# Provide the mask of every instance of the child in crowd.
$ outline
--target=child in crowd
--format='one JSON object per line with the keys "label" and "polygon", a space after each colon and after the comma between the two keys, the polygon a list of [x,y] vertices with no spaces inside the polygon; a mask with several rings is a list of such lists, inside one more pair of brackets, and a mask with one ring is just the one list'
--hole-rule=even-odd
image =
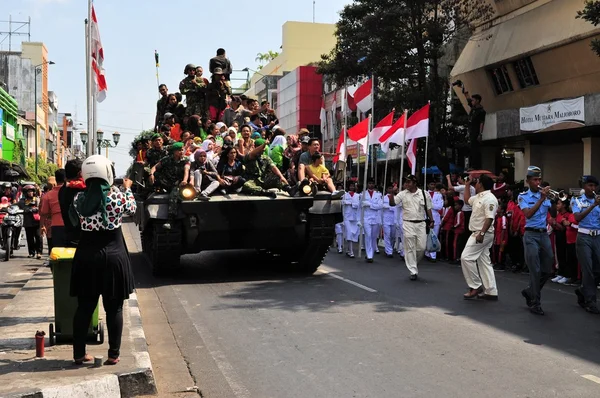
{"label": "child in crowd", "polygon": [[323,158],[320,152],[316,152],[311,156],[312,164],[308,166],[308,174],[311,180],[317,184],[320,189],[325,189],[332,193],[333,197],[337,198],[343,196],[344,192],[343,190],[339,191],[336,191],[333,181],[328,170],[323,163]]}
{"label": "child in crowd", "polygon": [[494,242],[492,250],[492,262],[496,271],[504,271],[505,269],[504,253],[506,245],[508,241],[508,230],[507,219],[505,215],[505,206],[501,205],[498,209],[494,223]]}
{"label": "child in crowd", "polygon": [[444,206],[442,216],[441,228],[440,237],[440,241],[442,245],[442,252],[441,254],[442,258],[447,260],[451,258],[451,253],[453,250],[451,246],[453,235],[453,229],[455,217],[454,204],[454,200],[452,196],[446,195],[444,202]]}
{"label": "child in crowd", "polygon": [[455,215],[453,229],[453,237],[452,254],[450,258],[451,262],[458,264],[460,264],[459,247],[459,243],[461,235],[465,232],[466,228],[466,224],[464,214],[462,211],[464,205],[464,201],[459,199],[454,201],[454,213]]}
{"label": "child in crowd", "polygon": [[556,248],[558,260],[558,271],[556,277],[552,279],[552,282],[563,284],[571,284],[575,282],[578,276],[575,244],[577,236],[577,223],[573,214],[569,210],[569,206],[568,201],[562,201],[558,200],[556,207],[557,212],[555,229],[556,231]]}
{"label": "child in crowd", "polygon": [[[342,222],[336,223],[335,226],[336,241],[338,253],[342,254],[343,253],[344,243],[344,236],[343,229],[344,225],[343,220]],[[340,190],[343,188],[343,185],[338,183],[337,185],[337,189]]]}

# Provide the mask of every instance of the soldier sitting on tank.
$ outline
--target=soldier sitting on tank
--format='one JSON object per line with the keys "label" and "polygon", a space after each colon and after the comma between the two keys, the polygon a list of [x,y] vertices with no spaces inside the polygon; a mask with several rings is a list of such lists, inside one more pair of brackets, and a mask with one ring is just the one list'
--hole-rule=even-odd
{"label": "soldier sitting on tank", "polygon": [[183,187],[188,183],[190,171],[190,164],[187,158],[183,157],[183,143],[177,142],[169,147],[169,155],[161,159],[150,171],[150,182],[160,189],[163,189],[169,192],[169,215],[173,216],[177,215],[179,199],[179,187]]}
{"label": "soldier sitting on tank", "polygon": [[160,160],[168,155],[168,151],[163,145],[163,140],[161,134],[154,134],[152,137],[152,146],[146,153],[146,162],[149,169],[148,171],[157,164]]}
{"label": "soldier sitting on tank", "polygon": [[245,168],[244,175],[245,182],[242,188],[242,192],[252,195],[256,195],[267,196],[272,198],[276,198],[276,193],[266,190],[276,188],[286,191],[290,193],[291,188],[288,182],[274,163],[264,152],[268,142],[261,138],[254,141],[255,148],[245,155],[243,159],[243,164]]}

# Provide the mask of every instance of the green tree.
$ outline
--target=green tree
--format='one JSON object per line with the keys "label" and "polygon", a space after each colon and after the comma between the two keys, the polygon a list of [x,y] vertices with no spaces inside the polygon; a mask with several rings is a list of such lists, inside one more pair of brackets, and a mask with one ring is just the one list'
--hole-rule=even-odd
{"label": "green tree", "polygon": [[26,159],[25,169],[32,181],[36,182],[38,185],[42,186],[47,183],[49,177],[53,176],[58,167],[56,164],[45,161],[47,160],[42,156],[38,154],[38,171],[36,175],[35,168],[35,157],[30,157]]}
{"label": "green tree", "polygon": [[264,53],[257,53],[257,55],[255,59],[256,62],[259,62],[259,66],[257,68],[258,70],[262,69],[263,65],[268,63],[274,59],[279,55],[279,52],[278,52],[270,50],[268,52]]}
{"label": "green tree", "polygon": [[[474,28],[475,21],[486,20],[494,10],[485,2],[466,0],[355,0],[342,10],[336,28],[337,44],[331,52],[322,56],[318,71],[339,86],[355,83],[366,76],[375,74],[377,91],[374,118],[379,120],[394,107],[398,110],[407,108],[411,113],[431,101],[429,152],[436,164],[448,163],[443,157],[447,148],[455,143],[447,138],[450,131],[448,106],[450,99],[447,77],[439,74],[439,61],[444,54],[445,46],[455,38],[458,32]],[[453,133],[460,133],[460,128]],[[423,156],[422,147],[419,153]]]}
{"label": "green tree", "polygon": [[[576,18],[585,20],[597,27],[600,22],[600,0],[586,0],[585,5],[583,10],[577,12]],[[592,50],[600,57],[600,39],[593,39],[591,43]]]}

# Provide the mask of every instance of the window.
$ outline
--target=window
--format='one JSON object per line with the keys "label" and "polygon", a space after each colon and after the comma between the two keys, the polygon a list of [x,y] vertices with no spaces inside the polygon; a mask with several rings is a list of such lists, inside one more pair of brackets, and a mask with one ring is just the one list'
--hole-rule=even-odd
{"label": "window", "polygon": [[517,61],[513,64],[516,72],[517,77],[519,81],[521,88],[527,88],[527,87],[539,85],[538,79],[530,57],[525,58]]}
{"label": "window", "polygon": [[508,92],[514,91],[506,66],[507,65],[502,65],[502,66],[489,70],[490,76],[492,80],[495,90],[496,94],[499,95]]}

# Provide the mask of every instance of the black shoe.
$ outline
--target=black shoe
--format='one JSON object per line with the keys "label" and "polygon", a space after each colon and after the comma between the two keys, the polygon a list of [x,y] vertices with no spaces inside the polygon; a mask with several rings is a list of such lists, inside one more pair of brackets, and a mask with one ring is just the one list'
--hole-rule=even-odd
{"label": "black shoe", "polygon": [[498,301],[498,295],[491,295],[483,293],[481,293],[477,295],[477,298],[480,299],[490,301]]}
{"label": "black shoe", "polygon": [[533,300],[530,295],[528,291],[525,289],[521,291],[522,296],[526,299],[526,305],[530,308],[534,307],[533,306]]}
{"label": "black shoe", "polygon": [[394,254],[386,254],[386,257],[391,258],[395,257],[392,255]]}
{"label": "black shoe", "polygon": [[263,194],[264,196],[274,199],[278,196],[277,195],[275,192],[268,191],[264,191]]}
{"label": "black shoe", "polygon": [[578,288],[574,290],[577,297],[577,301],[578,305],[585,309],[586,309],[585,298],[583,294],[579,288]]}
{"label": "black shoe", "polygon": [[541,306],[537,305],[539,306],[534,306],[530,308],[530,312],[537,315],[543,315],[545,314],[541,307]]}
{"label": "black shoe", "polygon": [[584,307],[587,312],[594,314],[600,314],[600,310],[597,308],[596,304],[592,302],[589,302],[585,304],[585,307]]}
{"label": "black shoe", "polygon": [[373,263],[374,260],[371,258],[367,258],[366,261],[368,263]]}
{"label": "black shoe", "polygon": [[499,272],[503,272],[507,269],[506,268],[504,265],[498,264],[493,267],[494,270]]}
{"label": "black shoe", "polygon": [[410,276],[410,280],[412,281],[416,281],[418,279],[418,275],[416,274],[411,274]]}

